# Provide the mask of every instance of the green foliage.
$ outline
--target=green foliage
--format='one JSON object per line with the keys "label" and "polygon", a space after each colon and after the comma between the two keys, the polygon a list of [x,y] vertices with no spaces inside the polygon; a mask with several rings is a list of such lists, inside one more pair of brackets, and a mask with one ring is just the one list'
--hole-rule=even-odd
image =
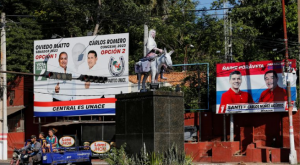
{"label": "green foliage", "polygon": [[[196,74],[192,74],[194,75],[190,75],[185,78],[182,84],[182,91],[184,92],[185,108],[188,109],[198,109],[198,91],[197,87],[198,83],[197,82],[197,78]],[[185,86],[186,82],[188,85],[189,86]]]}
{"label": "green foliage", "polygon": [[172,56],[172,60],[174,64],[183,64],[185,56],[192,57],[194,50],[188,47],[188,45],[193,44],[196,48],[198,43],[193,40],[197,37],[194,34],[198,31],[196,27],[195,21],[196,17],[195,13],[192,11],[182,12],[185,10],[195,9],[196,3],[193,2],[189,0],[187,1],[177,1],[177,3],[167,2],[166,4],[167,8],[165,12],[172,13],[165,16],[160,17],[158,16],[150,18],[149,27],[157,30],[157,35],[156,40],[159,48],[165,48],[169,50],[174,50],[174,54]]}
{"label": "green foliage", "polygon": [[[38,23],[37,20],[31,17],[25,18],[27,17],[13,17],[7,16],[6,21],[6,38],[7,70],[11,71],[24,72],[33,72],[33,45],[34,45],[33,41],[36,40],[42,39],[43,36],[41,32],[41,27]],[[39,1],[33,2],[29,0],[20,1],[22,0],[4,0],[2,4],[3,4],[3,8],[7,15],[11,14],[18,15],[30,15],[35,5],[39,5]],[[15,75],[8,75],[8,80],[13,79]]]}
{"label": "green foliage", "polygon": [[154,152],[152,152],[150,156],[151,157],[149,161],[149,164],[154,165],[164,165],[162,164],[163,160],[163,155],[161,154],[157,154]]}
{"label": "green foliage", "polygon": [[104,160],[111,165],[131,165],[132,161],[131,158],[129,158],[125,151],[126,144],[123,144],[120,148],[120,149],[113,148],[112,151],[112,153],[107,156],[109,157]]}
{"label": "green foliage", "polygon": [[[19,20],[20,24],[14,23],[16,22],[11,22],[7,23],[7,28],[8,26],[7,33],[7,70],[13,71],[26,72],[32,72],[33,70],[33,41],[36,40],[41,39],[42,37],[41,33],[40,28],[36,21],[30,18],[20,18]],[[27,29],[32,29],[30,30]]]}
{"label": "green foliage", "polygon": [[146,146],[142,147],[141,151],[139,155],[132,156],[130,159],[125,150],[126,144],[123,144],[120,148],[120,149],[113,148],[113,152],[104,160],[111,165],[192,165],[192,160],[193,160],[191,156],[186,156],[184,151],[179,151],[176,146],[172,145],[172,147],[167,150],[164,154],[160,153],[153,153],[155,152],[150,153],[146,151]]}

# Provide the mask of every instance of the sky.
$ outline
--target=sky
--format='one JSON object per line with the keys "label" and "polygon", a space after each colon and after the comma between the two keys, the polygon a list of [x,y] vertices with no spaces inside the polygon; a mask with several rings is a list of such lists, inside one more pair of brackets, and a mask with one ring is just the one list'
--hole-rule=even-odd
{"label": "sky", "polygon": [[205,7],[209,8],[211,4],[214,0],[198,0],[199,5],[198,3],[199,8],[201,8]]}
{"label": "sky", "polygon": [[[208,9],[210,9],[212,2],[217,1],[215,0],[194,0],[198,2],[198,4],[197,9],[201,9],[205,7]],[[223,14],[223,10],[211,10],[206,12],[209,14]],[[223,17],[223,15],[216,15],[219,17]]]}

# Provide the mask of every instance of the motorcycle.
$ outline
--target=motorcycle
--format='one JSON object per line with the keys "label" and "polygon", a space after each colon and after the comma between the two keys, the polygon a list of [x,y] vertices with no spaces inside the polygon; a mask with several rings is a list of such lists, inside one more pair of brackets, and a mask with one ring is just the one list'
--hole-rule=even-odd
{"label": "motorcycle", "polygon": [[15,165],[27,165],[29,161],[29,155],[27,151],[25,150],[19,149],[19,150],[15,148],[13,153],[12,160],[11,159],[10,165],[14,165],[15,162]]}
{"label": "motorcycle", "polygon": [[13,151],[13,154],[12,159],[10,163],[10,165],[13,165],[15,163],[17,165],[21,164],[20,163],[21,157],[21,151],[15,148]]}

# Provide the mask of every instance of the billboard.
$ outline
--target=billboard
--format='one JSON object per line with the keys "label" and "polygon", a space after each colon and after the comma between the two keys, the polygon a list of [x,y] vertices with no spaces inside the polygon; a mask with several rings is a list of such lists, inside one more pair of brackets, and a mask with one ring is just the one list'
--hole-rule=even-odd
{"label": "billboard", "polygon": [[[34,42],[34,73],[42,75],[47,71],[72,74],[72,81],[65,80],[49,79],[44,76],[34,76],[34,117],[61,116],[98,115],[115,115],[115,94],[128,93],[129,82],[128,77],[128,61],[129,33],[117,34],[70,38],[65,38],[46,40],[39,40]],[[102,76],[108,78],[106,83],[98,83],[81,81],[78,79],[81,75]]]}
{"label": "billboard", "polygon": [[[216,93],[217,98],[216,99],[217,104],[216,109],[216,114],[233,113],[249,113],[272,112],[283,112],[288,111],[286,84],[285,86],[284,83],[283,73],[284,61],[259,61],[255,62],[241,62],[233,63],[217,64],[217,69],[216,73],[217,75],[216,82],[217,86]],[[296,99],[296,60],[290,60],[289,65],[293,72],[289,77],[291,81],[291,98],[293,105],[293,111],[296,111],[295,101]]]}

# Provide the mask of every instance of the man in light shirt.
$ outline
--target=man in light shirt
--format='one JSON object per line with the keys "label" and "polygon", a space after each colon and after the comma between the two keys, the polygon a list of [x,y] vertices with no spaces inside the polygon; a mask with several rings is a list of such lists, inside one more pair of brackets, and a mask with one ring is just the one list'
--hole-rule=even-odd
{"label": "man in light shirt", "polygon": [[[90,50],[88,53],[87,57],[88,67],[89,68],[87,72],[85,73],[88,75],[99,76],[99,69],[95,66],[98,59],[97,57],[97,53],[93,50]],[[88,89],[90,88],[90,82],[85,82],[85,88]]]}
{"label": "man in light shirt", "polygon": [[[75,98],[75,87],[73,81],[51,79],[48,80],[48,92],[52,94],[53,98],[53,101],[67,101],[74,100]],[[68,54],[65,52],[61,52],[59,55],[58,61],[59,63],[59,67],[58,67],[51,72],[64,73],[71,73],[73,76],[74,72],[68,67],[67,68],[68,60]]]}

